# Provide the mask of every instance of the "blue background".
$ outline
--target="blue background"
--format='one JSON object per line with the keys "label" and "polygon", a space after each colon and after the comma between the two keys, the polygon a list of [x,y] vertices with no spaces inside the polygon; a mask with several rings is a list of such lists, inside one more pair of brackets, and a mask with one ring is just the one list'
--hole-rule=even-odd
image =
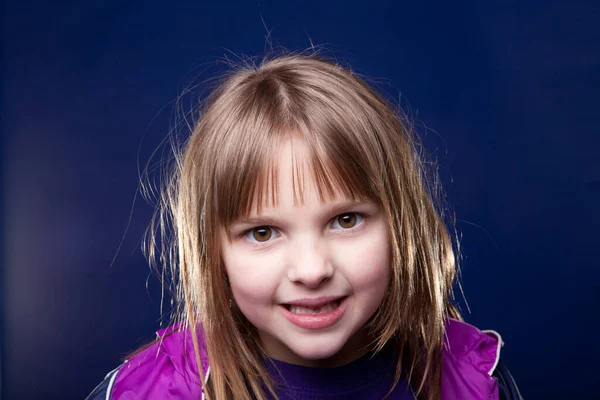
{"label": "blue background", "polygon": [[223,68],[216,61],[226,56],[263,54],[267,26],[274,44],[297,50],[320,44],[359,72],[370,76],[387,95],[399,99],[417,120],[429,150],[438,161],[449,202],[456,212],[463,245],[462,282],[471,311],[466,320],[480,327],[500,331],[506,343],[502,353],[527,399],[596,399],[600,388],[597,376],[600,351],[597,336],[600,276],[598,257],[600,181],[599,157],[600,13],[598,2],[572,1],[371,1],[233,2],[83,1],[51,2],[6,0],[3,13],[2,112],[2,307],[1,390],[6,399],[83,398],[126,353],[152,338],[159,325],[160,286],[138,250],[153,208],[135,195],[139,182],[137,162],[145,163],[172,126],[177,114],[174,99],[193,81],[202,81]]}

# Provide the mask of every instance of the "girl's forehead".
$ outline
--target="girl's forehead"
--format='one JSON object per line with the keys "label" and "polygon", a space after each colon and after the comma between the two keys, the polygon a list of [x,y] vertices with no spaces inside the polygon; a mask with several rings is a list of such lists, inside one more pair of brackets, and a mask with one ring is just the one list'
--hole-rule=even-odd
{"label": "girl's forehead", "polygon": [[278,184],[276,189],[271,186],[265,186],[258,188],[252,199],[252,206],[250,212],[259,213],[264,209],[283,208],[314,207],[320,207],[327,206],[332,204],[347,203],[358,201],[361,199],[346,194],[340,188],[334,187],[332,189],[320,187],[318,182],[311,178],[306,178],[302,184],[292,184],[292,180],[283,180]]}
{"label": "girl's forehead", "polygon": [[[372,174],[360,169],[353,158],[336,156],[336,150],[330,148],[324,149],[323,143],[296,135],[283,135],[267,144],[257,152],[247,151],[248,158],[240,157],[241,161],[246,159],[254,161],[222,169],[224,180],[230,183],[217,192],[220,221],[226,225],[235,221],[259,214],[266,208],[285,207],[290,208],[308,205],[320,207],[324,204],[367,200],[380,202],[374,195]],[[245,149],[240,149],[243,154]]]}
{"label": "girl's forehead", "polygon": [[261,178],[256,182],[253,201],[254,208],[260,208],[265,207],[270,208],[282,205],[299,206],[307,204],[324,204],[335,202],[355,200],[355,196],[348,190],[354,182],[345,182],[339,177],[340,172],[336,170],[334,164],[328,160],[317,160],[313,157],[306,143],[301,140],[289,139],[282,143],[278,150],[271,158],[267,164]]}

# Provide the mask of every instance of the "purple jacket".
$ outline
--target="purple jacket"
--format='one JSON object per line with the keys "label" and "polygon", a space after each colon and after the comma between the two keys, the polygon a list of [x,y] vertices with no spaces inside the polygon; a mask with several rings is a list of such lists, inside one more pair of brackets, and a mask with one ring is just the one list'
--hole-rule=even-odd
{"label": "purple jacket", "polygon": [[[160,340],[134,356],[108,375],[88,398],[89,400],[110,399],[124,400],[135,399],[200,399],[202,394],[198,370],[196,366],[192,341],[188,331],[180,331],[170,327],[156,332]],[[493,331],[482,331],[468,324],[452,319],[448,321],[446,334],[447,344],[444,348],[442,378],[442,400],[499,399],[499,383],[494,374],[500,360],[500,350],[503,344],[500,335]],[[204,336],[200,335],[201,359],[205,370],[209,366],[204,346]]]}

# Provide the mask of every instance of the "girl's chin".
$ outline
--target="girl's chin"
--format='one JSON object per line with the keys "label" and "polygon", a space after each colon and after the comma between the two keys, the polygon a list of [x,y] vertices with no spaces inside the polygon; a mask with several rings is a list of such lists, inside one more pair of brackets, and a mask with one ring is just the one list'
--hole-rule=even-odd
{"label": "girl's chin", "polygon": [[365,355],[369,350],[371,341],[363,329],[348,336],[349,332],[342,329],[319,333],[307,331],[300,333],[295,329],[291,332],[283,328],[278,336],[263,334],[259,334],[261,343],[268,356],[279,361],[297,365],[312,367],[334,367],[349,363]]}
{"label": "girl's chin", "polygon": [[293,355],[289,355],[288,360],[280,360],[292,364],[310,367],[327,368],[340,366],[351,362],[361,357],[369,351],[363,348],[359,351],[348,351],[343,345],[334,345],[321,349],[316,349],[313,347],[309,349],[292,349]]}

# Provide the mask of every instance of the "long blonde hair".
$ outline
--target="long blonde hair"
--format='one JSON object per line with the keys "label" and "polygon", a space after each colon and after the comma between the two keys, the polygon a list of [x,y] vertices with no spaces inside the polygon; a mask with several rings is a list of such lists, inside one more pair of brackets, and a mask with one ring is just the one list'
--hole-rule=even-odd
{"label": "long blonde hair", "polygon": [[304,141],[309,149],[312,172],[323,197],[339,189],[349,196],[375,199],[385,212],[391,244],[391,280],[383,302],[368,324],[375,340],[373,350],[378,351],[391,342],[399,352],[395,384],[403,371],[408,371],[409,383],[419,399],[439,399],[441,382],[441,359],[445,321],[448,316],[460,317],[450,301],[456,266],[452,242],[438,204],[438,182],[423,160],[411,125],[404,116],[351,70],[313,54],[287,54],[265,59],[257,65],[247,63],[225,76],[216,90],[207,99],[191,135],[176,155],[173,171],[149,233],[150,257],[160,254],[160,260],[171,273],[176,304],[175,317],[193,332],[194,347],[202,383],[207,375],[201,364],[197,330],[203,328],[211,372],[204,388],[205,396],[212,399],[265,399],[264,387],[274,395],[276,390],[263,365],[264,356],[252,326],[236,308],[230,306],[231,292],[220,254],[219,231],[235,219],[248,213],[253,204],[262,204],[262,196],[275,196],[276,189],[271,184],[275,168],[272,156],[283,139],[293,135]]}

